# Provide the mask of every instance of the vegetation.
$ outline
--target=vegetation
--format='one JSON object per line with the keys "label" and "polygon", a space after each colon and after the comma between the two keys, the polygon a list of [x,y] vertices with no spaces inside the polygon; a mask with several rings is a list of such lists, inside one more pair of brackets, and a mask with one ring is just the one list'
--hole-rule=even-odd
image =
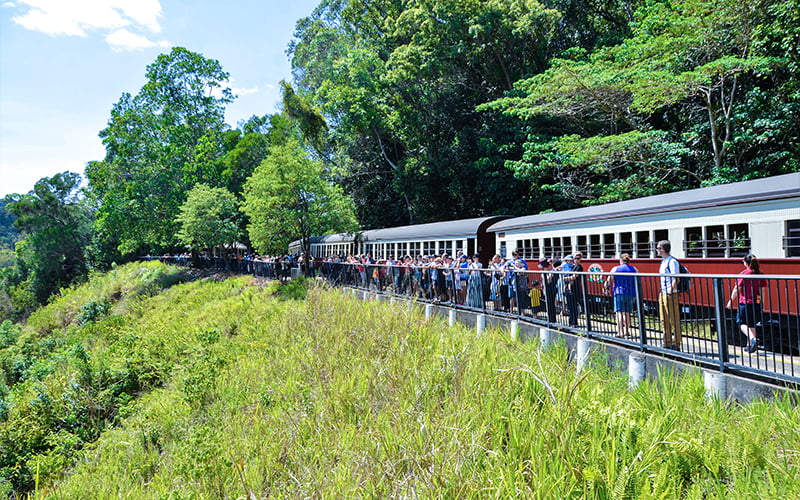
{"label": "vegetation", "polygon": [[366,496],[587,498],[792,498],[800,494],[797,458],[800,412],[790,398],[741,406],[705,399],[701,376],[665,374],[630,391],[625,376],[609,369],[599,353],[592,366],[577,374],[566,349],[558,346],[541,353],[536,343],[512,343],[505,332],[491,330],[477,337],[472,329],[447,327],[443,321],[425,322],[420,310],[356,300],[338,291],[311,288],[305,301],[304,285],[258,287],[249,279],[185,281],[181,271],[155,263],[125,265],[70,291],[32,316],[27,326],[3,323],[0,359],[4,377],[0,445],[5,492],[33,492],[36,498],[83,498],[88,490],[96,497],[159,498],[361,497]]}
{"label": "vegetation", "polygon": [[16,245],[14,259],[10,259],[0,272],[0,283],[4,292],[0,309],[8,311],[12,317],[32,311],[40,304],[46,302],[52,294],[85,274],[87,266],[84,256],[91,237],[91,221],[92,213],[79,195],[80,175],[68,171],[51,177],[39,180],[28,195],[8,195],[6,209],[16,216],[14,226],[19,230],[21,238]]}
{"label": "vegetation", "polygon": [[[233,238],[259,252],[284,253],[288,241],[308,242],[310,235],[500,214],[520,215],[607,202],[800,170],[800,65],[797,53],[799,0],[653,0],[611,0],[600,2],[565,0],[322,0],[309,17],[299,20],[289,49],[295,80],[282,83],[282,112],[271,115],[255,115],[234,130],[224,122],[225,107],[234,99],[221,63],[179,46],[159,56],[145,70],[146,82],[135,96],[125,92],[111,110],[108,126],[100,132],[106,151],[103,159],[88,162],[86,189],[75,195],[86,213],[65,223],[65,234],[81,235],[82,267],[67,265],[65,271],[30,273],[31,244],[45,228],[28,226],[12,268],[1,271],[0,309],[19,319],[67,284],[81,282],[89,269],[104,270],[142,255],[209,249]],[[16,239],[6,219],[0,219],[0,246]],[[210,219],[224,212],[224,228],[211,228]],[[205,193],[203,207],[197,204],[200,189]]]}
{"label": "vegetation", "polygon": [[[396,0],[323,1],[310,17],[299,21],[292,52],[299,90],[330,119],[331,161],[340,168],[343,184],[354,199],[360,220],[367,228],[504,213],[517,214],[568,208],[800,170],[798,69],[796,45],[798,0],[737,1],[733,0],[623,1],[518,0],[401,2]],[[389,207],[391,211],[374,212],[374,206]]]}
{"label": "vegetation", "polygon": [[351,200],[342,194],[341,189],[324,179],[322,163],[304,158],[299,144],[289,140],[285,145],[273,146],[265,159],[245,184],[243,211],[250,221],[248,228],[250,238],[259,253],[281,254],[295,238],[300,239],[304,253],[310,251],[310,236],[338,232],[353,231],[358,229]]}

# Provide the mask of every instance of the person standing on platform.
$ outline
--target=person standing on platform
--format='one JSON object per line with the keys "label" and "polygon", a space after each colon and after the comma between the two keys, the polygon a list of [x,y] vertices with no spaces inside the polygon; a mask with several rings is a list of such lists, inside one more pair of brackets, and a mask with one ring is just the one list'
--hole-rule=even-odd
{"label": "person standing on platform", "polygon": [[659,313],[662,325],[664,348],[681,351],[681,334],[680,313],[678,289],[679,277],[668,275],[680,275],[680,264],[676,258],[671,255],[671,243],[667,240],[660,240],[657,245],[657,251],[662,260],[659,268],[660,278]]}
{"label": "person standing on platform", "polygon": [[625,275],[638,272],[636,268],[629,264],[631,256],[627,253],[623,253],[619,260],[620,264],[611,269],[611,273],[608,277],[605,283],[605,287],[606,291],[612,292],[614,308],[617,324],[617,337],[624,338],[630,336],[631,317],[631,313],[636,295],[636,291],[635,276]]}
{"label": "person standing on platform", "polygon": [[538,268],[543,270],[542,279],[548,322],[555,323],[557,319],[556,303],[556,299],[559,276],[552,271],[554,271],[553,262],[548,258],[543,258],[539,260]]}
{"label": "person standing on platform", "polygon": [[484,298],[482,264],[479,259],[479,255],[475,254],[472,261],[469,265],[469,275],[467,289],[466,306],[483,309],[485,307]]}
{"label": "person standing on platform", "polygon": [[[738,278],[726,307],[731,309],[734,303],[738,305],[737,316],[737,322],[742,332],[748,337],[748,344],[744,351],[751,353],[756,351],[758,340],[755,326],[762,318],[761,291],[765,284],[763,279],[753,278]],[[745,269],[738,274],[742,275],[762,274],[758,260],[752,253],[748,253],[743,259]]]}

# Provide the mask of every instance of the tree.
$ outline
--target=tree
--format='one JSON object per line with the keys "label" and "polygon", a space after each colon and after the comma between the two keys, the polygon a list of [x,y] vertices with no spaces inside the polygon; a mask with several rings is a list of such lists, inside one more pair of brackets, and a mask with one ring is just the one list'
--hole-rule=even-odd
{"label": "tree", "polygon": [[[49,178],[40,179],[27,195],[11,195],[7,207],[18,219],[14,223],[22,236],[16,247],[18,274],[16,286],[25,285],[39,304],[44,303],[53,293],[83,277],[87,271],[83,254],[90,238],[91,218],[80,194],[81,175],[73,172],[64,172]],[[25,295],[21,288],[16,292]]]}
{"label": "tree", "polygon": [[113,108],[107,128],[99,133],[107,150],[104,161],[91,163],[85,168],[92,194],[98,201],[97,236],[106,241],[113,241],[122,254],[170,248],[177,243],[175,217],[190,188],[201,181],[216,186],[221,178],[224,132],[227,127],[224,122],[224,105],[233,100],[230,89],[223,86],[229,77],[218,62],[179,47],[161,55],[146,70],[147,82],[136,96],[125,93]]}
{"label": "tree", "polygon": [[240,235],[238,219],[240,214],[237,200],[233,194],[224,188],[213,188],[203,184],[198,184],[188,192],[186,201],[181,205],[179,214],[176,219],[180,228],[177,236],[180,242],[193,250],[200,250],[235,243]]}
{"label": "tree", "polygon": [[[508,164],[519,174],[573,197],[574,201],[591,203],[645,195],[710,182],[737,181],[755,174],[753,167],[736,161],[747,148],[742,112],[747,99],[756,102],[755,88],[769,85],[766,78],[777,66],[774,56],[755,50],[755,26],[768,22],[761,2],[681,0],[672,2],[650,2],[638,9],[632,34],[619,44],[592,51],[570,50],[544,73],[515,83],[518,93],[496,101],[482,109],[501,109],[527,122],[531,129],[524,158]],[[777,173],[775,165],[757,175]]]}
{"label": "tree", "polygon": [[317,235],[353,231],[358,228],[352,203],[339,188],[324,178],[322,162],[308,159],[305,152],[296,141],[291,140],[283,144],[272,146],[266,159],[257,168],[245,184],[242,210],[249,218],[248,230],[252,244],[258,253],[283,254],[291,242],[300,238],[303,252],[308,255],[311,235]]}
{"label": "tree", "polygon": [[12,213],[5,209],[10,200],[3,198],[5,199],[0,199],[0,248],[13,249],[18,237],[18,233],[13,224],[15,220],[15,218]]}
{"label": "tree", "polygon": [[[482,215],[523,203],[526,188],[508,172],[494,146],[516,133],[509,120],[476,112],[476,105],[498,98],[520,78],[545,69],[548,56],[548,41],[555,28],[560,14],[535,0],[434,0],[422,2],[349,0],[323,2],[312,16],[297,23],[296,42],[290,47],[299,93],[316,105],[329,122],[330,161],[337,180],[355,200],[360,221],[370,227]],[[475,201],[490,198],[497,202],[480,206]],[[385,207],[379,213],[373,207]]]}

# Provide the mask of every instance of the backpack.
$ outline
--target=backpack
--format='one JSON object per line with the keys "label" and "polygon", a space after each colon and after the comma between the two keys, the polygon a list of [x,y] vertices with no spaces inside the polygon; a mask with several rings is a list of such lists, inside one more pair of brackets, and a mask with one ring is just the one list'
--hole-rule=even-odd
{"label": "backpack", "polygon": [[[691,283],[690,278],[682,276],[678,284],[677,288],[677,292],[682,293],[688,293],[691,287]],[[691,274],[689,270],[686,267],[679,263],[679,270],[680,274],[684,274],[687,275]]]}

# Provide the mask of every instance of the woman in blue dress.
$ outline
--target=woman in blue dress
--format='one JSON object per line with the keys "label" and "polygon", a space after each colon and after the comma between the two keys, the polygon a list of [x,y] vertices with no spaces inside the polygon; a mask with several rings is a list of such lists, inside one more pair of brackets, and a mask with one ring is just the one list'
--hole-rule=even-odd
{"label": "woman in blue dress", "polygon": [[468,267],[469,273],[467,289],[466,305],[470,307],[479,308],[484,308],[485,305],[484,300],[483,284],[482,269],[482,264],[479,260],[479,255],[475,254]]}

